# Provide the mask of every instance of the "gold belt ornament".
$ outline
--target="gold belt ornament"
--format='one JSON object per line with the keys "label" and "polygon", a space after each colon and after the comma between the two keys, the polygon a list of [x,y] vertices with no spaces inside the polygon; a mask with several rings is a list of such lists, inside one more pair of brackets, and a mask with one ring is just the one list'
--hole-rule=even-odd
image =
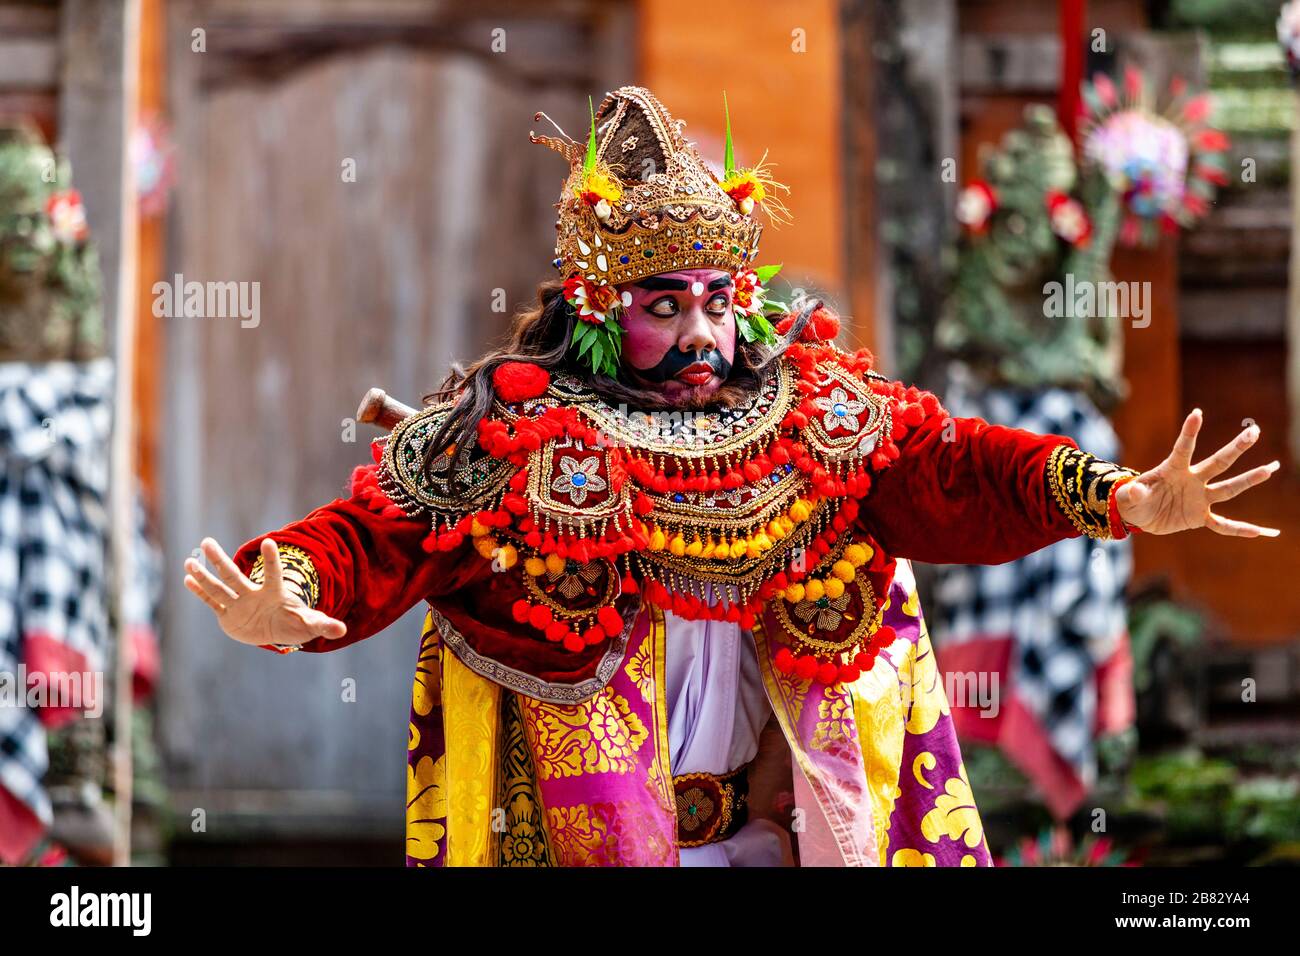
{"label": "gold belt ornament", "polygon": [[723,841],[735,835],[748,819],[748,764],[721,776],[702,772],[673,776],[673,783],[676,796],[677,822],[677,845],[681,848],[697,847]]}

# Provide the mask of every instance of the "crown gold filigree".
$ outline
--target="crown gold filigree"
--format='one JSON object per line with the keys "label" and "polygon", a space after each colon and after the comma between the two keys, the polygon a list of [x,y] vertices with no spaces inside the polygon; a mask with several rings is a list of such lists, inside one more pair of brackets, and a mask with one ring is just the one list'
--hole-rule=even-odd
{"label": "crown gold filigree", "polygon": [[651,92],[638,86],[624,86],[606,95],[595,112],[596,138],[594,164],[587,164],[582,146],[570,139],[530,134],[531,141],[552,147],[569,161],[571,167],[559,201],[554,265],[565,278],[580,273],[591,282],[618,284],[677,269],[712,267],[734,272],[753,263],[763,226],[724,190],[693,144],[684,139],[681,127]]}
{"label": "crown gold filigree", "polygon": [[578,357],[598,373],[617,376],[621,347],[620,309],[630,301],[629,293],[618,294],[615,286],[665,272],[710,267],[730,272],[735,278],[735,312],[738,332],[747,340],[775,344],[775,333],[763,314],[766,305],[763,285],[779,267],[752,268],[763,226],[752,215],[761,205],[774,220],[788,219],[785,208],[773,192],[787,188],[771,179],[765,162],[748,169],[735,168],[729,118],[727,113],[724,180],[719,181],[695,148],[682,134],[682,126],[647,89],[626,85],[606,95],[597,109],[589,105],[590,129],[585,150],[556,126],[561,138],[530,133],[530,139],[558,151],[571,165],[559,200],[554,265],[565,279],[564,295],[579,318],[570,341]]}

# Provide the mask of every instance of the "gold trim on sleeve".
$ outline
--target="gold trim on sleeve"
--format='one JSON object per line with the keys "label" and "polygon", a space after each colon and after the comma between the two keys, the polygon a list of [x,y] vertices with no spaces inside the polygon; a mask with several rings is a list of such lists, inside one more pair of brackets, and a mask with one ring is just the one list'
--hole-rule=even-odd
{"label": "gold trim on sleeve", "polygon": [[1138,472],[1098,458],[1069,445],[1063,444],[1057,446],[1050,455],[1046,468],[1046,479],[1056,504],[1079,532],[1094,539],[1107,540],[1112,539],[1108,510],[1110,496],[1118,480],[1127,476],[1136,476]]}
{"label": "gold trim on sleeve", "polygon": [[[303,550],[293,545],[277,545],[283,569],[284,581],[289,587],[308,607],[315,608],[320,597],[320,586],[319,575],[309,555]],[[259,585],[264,583],[265,570],[263,557],[259,554],[248,575],[250,581]]]}

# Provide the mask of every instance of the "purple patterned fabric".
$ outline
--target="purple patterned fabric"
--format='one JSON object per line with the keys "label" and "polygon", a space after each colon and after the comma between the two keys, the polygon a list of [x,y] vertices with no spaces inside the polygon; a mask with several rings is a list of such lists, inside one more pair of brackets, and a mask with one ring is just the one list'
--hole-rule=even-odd
{"label": "purple patterned fabric", "polygon": [[[898,634],[870,671],[852,684],[826,685],[778,673],[770,662],[787,638],[770,612],[754,634],[767,695],[792,753],[795,802],[791,823],[802,865],[987,866],[992,864],[962,761],[938,667],[920,611],[910,567],[900,561],[882,620]],[[578,705],[557,705],[516,696],[522,732],[513,739],[526,741],[525,802],[535,803],[543,826],[527,823],[525,844],[538,850],[528,861],[565,865],[677,865],[676,806],[671,786],[665,701],[663,616],[647,609],[634,628],[623,663],[603,691]],[[444,817],[448,790],[458,784],[439,775],[446,749],[437,675],[441,673],[437,630],[427,624],[413,696],[408,777],[408,865],[444,865],[446,851]],[[510,733],[500,732],[501,748],[509,747]],[[503,862],[524,861],[505,852]]]}

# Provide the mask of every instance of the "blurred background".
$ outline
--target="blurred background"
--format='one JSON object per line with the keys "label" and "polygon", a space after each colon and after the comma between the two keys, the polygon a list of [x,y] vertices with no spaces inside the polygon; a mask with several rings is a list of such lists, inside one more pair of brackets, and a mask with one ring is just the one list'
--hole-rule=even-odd
{"label": "blurred background", "polygon": [[[101,651],[116,692],[102,718],[12,728],[0,756],[0,843],[6,863],[398,863],[401,859],[406,723],[420,612],[345,653],[278,658],[231,643],[181,584],[181,563],[207,534],[232,547],[338,496],[376,434],[351,419],[362,393],[376,385],[410,404],[497,340],[550,271],[554,204],[566,167],[526,138],[538,109],[580,138],[589,99],[628,82],[650,87],[721,169],[724,89],[740,162],[773,161],[795,222],[766,232],[763,252],[800,295],[820,295],[844,315],[842,346],[871,348],[886,374],[916,381],[989,417],[1022,417],[1044,400],[1135,468],[1159,462],[1191,407],[1207,411],[1201,449],[1217,448],[1254,420],[1263,436],[1243,464],[1283,461],[1275,478],[1225,509],[1230,516],[1283,529],[1280,540],[1246,541],[1199,532],[1083,551],[1075,566],[1020,567],[995,580],[918,568],[941,667],[1000,679],[1011,703],[998,721],[955,699],[966,761],[994,855],[1007,865],[1300,863],[1300,268],[1293,263],[1297,218],[1290,182],[1300,111],[1288,53],[1300,24],[1277,0],[777,0],[742,6],[698,0],[577,0],[457,3],[414,0],[0,0],[0,122],[55,147],[68,169],[34,187],[50,217],[85,215],[59,248],[97,251],[103,348],[90,353],[0,351],[1,365],[112,359],[118,384],[94,399],[113,412],[114,431],[91,449],[113,476],[85,505],[109,558],[102,587],[81,578],[70,599],[107,607]],[[1048,609],[1050,643],[988,611],[987,593],[1026,603],[1045,572],[1073,580],[1114,612],[1095,627]],[[1063,318],[1046,304],[1050,282],[1119,283],[1134,298]],[[201,316],[165,306],[191,283],[235,283],[250,311]],[[19,329],[41,330],[49,312],[18,285],[0,296]],[[24,195],[19,160],[0,168],[0,221]],[[24,659],[23,631],[10,629],[0,669]],[[20,460],[0,427],[0,452],[12,477]]]}

